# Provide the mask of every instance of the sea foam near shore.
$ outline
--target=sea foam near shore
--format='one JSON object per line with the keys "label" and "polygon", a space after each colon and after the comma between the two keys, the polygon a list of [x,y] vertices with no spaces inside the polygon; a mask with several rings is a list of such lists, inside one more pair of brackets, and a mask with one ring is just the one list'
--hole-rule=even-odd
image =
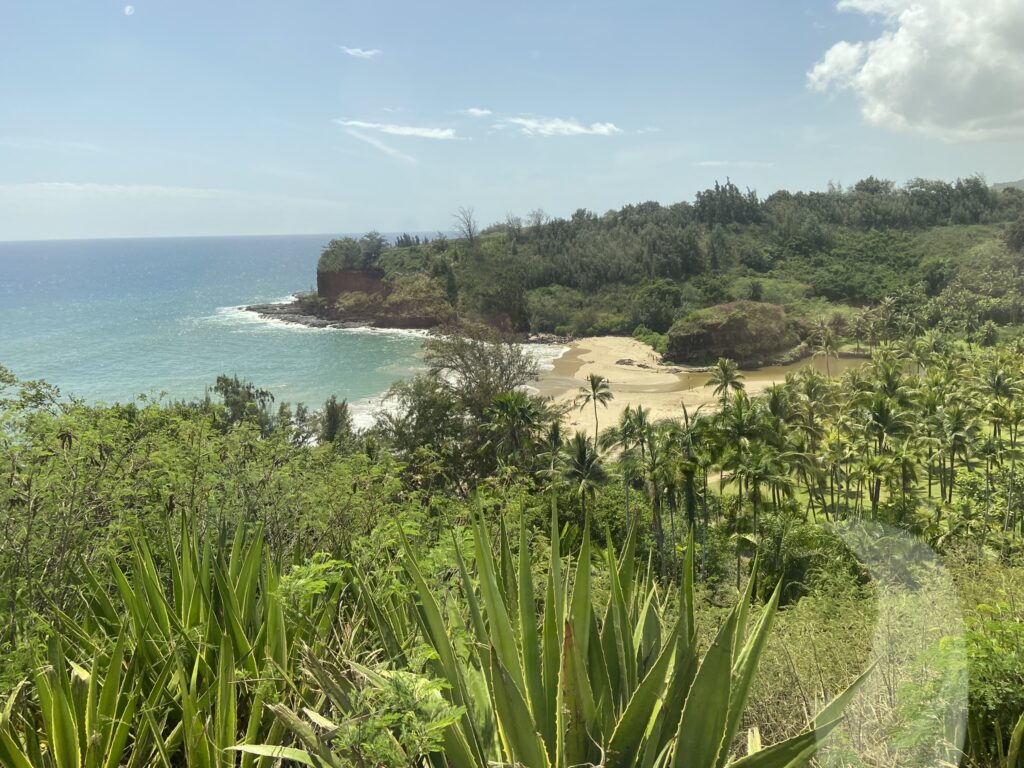
{"label": "sea foam near shore", "polygon": [[[318,327],[267,316],[248,308],[249,305],[219,307],[214,314],[201,318],[202,322],[239,326],[239,331],[251,331],[262,327],[268,329],[320,333],[336,333],[401,336],[405,337],[424,338],[429,337],[429,331],[421,329],[386,328],[371,326],[362,326],[342,327],[328,326]],[[297,298],[293,294],[282,298],[266,302],[266,304],[289,304]]]}

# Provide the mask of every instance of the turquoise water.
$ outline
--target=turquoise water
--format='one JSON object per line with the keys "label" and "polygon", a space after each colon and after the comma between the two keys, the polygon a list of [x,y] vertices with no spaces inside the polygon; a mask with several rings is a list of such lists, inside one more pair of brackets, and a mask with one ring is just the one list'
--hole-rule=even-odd
{"label": "turquoise water", "polygon": [[414,333],[363,329],[310,329],[262,319],[240,309],[240,305],[285,300],[294,292],[312,289],[320,247],[332,236],[182,238],[0,243],[0,362],[21,378],[42,378],[71,394],[96,402],[126,402],[141,394],[191,399],[200,397],[220,373],[235,374],[271,391],[277,400],[318,406],[332,394],[348,399],[364,424],[379,394],[398,379],[412,375],[420,366],[421,336]]}

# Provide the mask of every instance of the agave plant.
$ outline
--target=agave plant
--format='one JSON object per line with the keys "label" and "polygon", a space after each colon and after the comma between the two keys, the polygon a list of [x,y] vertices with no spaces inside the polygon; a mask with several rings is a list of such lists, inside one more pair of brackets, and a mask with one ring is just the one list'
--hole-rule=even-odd
{"label": "agave plant", "polygon": [[[331,638],[342,583],[338,581],[308,600],[300,617],[288,622],[281,592],[281,575],[265,550],[261,529],[238,528],[233,536],[202,540],[183,523],[178,538],[157,558],[146,541],[134,542],[125,568],[111,557],[106,575],[86,571],[83,576],[84,618],[60,614],[47,657],[33,683],[9,700],[0,727],[0,763],[21,768],[113,768],[117,766],[269,767],[275,760],[255,754],[242,754],[228,749],[241,740],[279,742],[288,736],[284,725],[267,711],[266,703],[301,695],[295,688],[299,657],[297,650]],[[92,659],[84,667],[74,659]]]}
{"label": "agave plant", "polygon": [[125,637],[122,633],[110,654],[97,654],[88,669],[69,661],[58,638],[54,637],[48,643],[47,663],[39,669],[34,679],[35,693],[38,700],[38,719],[33,710],[18,705],[27,686],[23,682],[11,694],[0,718],[0,764],[12,768],[114,768],[121,765],[146,766],[150,756],[142,740],[137,746],[136,759],[130,762],[122,760],[138,708],[144,704],[137,664],[125,663]]}
{"label": "agave plant", "polygon": [[[799,736],[766,748],[751,737],[749,754],[731,762],[731,745],[739,732],[744,705],[771,628],[779,597],[778,588],[748,631],[752,584],[728,616],[707,652],[700,655],[695,632],[693,582],[694,544],[690,536],[681,586],[664,596],[647,569],[636,568],[636,531],[632,531],[619,558],[610,549],[597,556],[586,529],[571,580],[561,552],[556,517],[553,513],[549,561],[542,608],[538,606],[525,527],[521,527],[517,566],[502,526],[496,549],[481,518],[474,521],[475,578],[456,549],[471,637],[464,643],[458,618],[449,622],[419,569],[414,552],[406,545],[405,566],[415,591],[415,623],[435,653],[432,671],[444,684],[444,695],[459,714],[446,723],[439,748],[415,758],[432,765],[465,768],[495,764],[543,768],[582,765],[694,768],[780,768],[805,764],[835,725],[860,681],[832,701]],[[340,766],[353,764],[331,741],[351,712],[351,675],[313,662],[308,671],[314,687],[323,691],[327,706],[301,714],[278,705],[272,709],[303,747],[289,750],[288,758],[313,766]],[[607,608],[597,616],[591,559],[604,562],[610,590]],[[410,626],[399,606],[387,606],[373,618],[396,639]],[[285,755],[271,745],[239,745],[241,752]]]}

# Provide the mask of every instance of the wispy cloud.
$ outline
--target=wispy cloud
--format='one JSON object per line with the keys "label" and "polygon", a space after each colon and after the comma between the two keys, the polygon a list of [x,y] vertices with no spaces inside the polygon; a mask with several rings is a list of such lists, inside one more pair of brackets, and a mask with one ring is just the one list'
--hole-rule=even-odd
{"label": "wispy cloud", "polygon": [[343,127],[377,131],[383,133],[396,136],[424,138],[438,140],[453,140],[459,138],[454,128],[439,128],[410,126],[391,124],[370,122],[358,120],[345,120],[339,119],[334,121]]}
{"label": "wispy cloud", "polygon": [[622,130],[610,122],[597,122],[585,125],[573,118],[515,117],[506,119],[503,124],[517,127],[522,134],[529,136],[576,136],[589,135],[610,136],[622,133]]}
{"label": "wispy cloud", "polygon": [[350,136],[367,144],[381,152],[397,160],[410,164],[417,164],[417,159],[387,144],[376,137],[365,134],[353,129],[350,129],[346,131]]}
{"label": "wispy cloud", "polygon": [[20,137],[0,137],[0,147],[22,150],[45,151],[59,151],[64,152],[68,151],[101,154],[106,154],[110,151],[106,148],[92,143],[75,141]]}
{"label": "wispy cloud", "polygon": [[695,166],[707,168],[725,168],[754,169],[766,169],[776,167],[774,162],[744,160],[735,161],[731,160],[703,160],[694,163]]}
{"label": "wispy cloud", "polygon": [[481,118],[493,115],[492,110],[484,108],[472,107],[467,109],[461,110],[462,113],[475,118]]}
{"label": "wispy cloud", "polygon": [[348,55],[353,57],[367,60],[375,58],[382,55],[383,51],[379,49],[366,49],[355,47],[339,46],[340,50],[341,50]]}

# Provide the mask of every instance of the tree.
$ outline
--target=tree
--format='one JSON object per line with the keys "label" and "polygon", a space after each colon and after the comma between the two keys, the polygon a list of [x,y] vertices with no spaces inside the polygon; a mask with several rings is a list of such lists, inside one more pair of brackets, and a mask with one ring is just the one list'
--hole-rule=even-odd
{"label": "tree", "polygon": [[519,344],[514,343],[491,331],[483,329],[464,329],[459,333],[450,333],[430,338],[424,345],[426,363],[431,374],[437,378],[439,385],[451,393],[455,400],[463,406],[476,421],[483,422],[485,414],[499,394],[515,391],[539,375],[536,359]]}
{"label": "tree", "polygon": [[511,244],[515,244],[521,239],[523,230],[523,222],[522,218],[510,212],[506,214],[505,224],[506,236]]}
{"label": "tree", "polygon": [[827,377],[831,379],[830,360],[833,357],[838,357],[838,342],[835,331],[829,325],[822,325],[815,335],[814,352],[815,356],[823,356],[825,360]]}
{"label": "tree", "polygon": [[580,411],[588,405],[593,404],[595,423],[594,442],[594,450],[597,451],[599,438],[598,403],[604,407],[614,398],[606,378],[596,373],[590,373],[586,385],[581,387],[575,402]]}
{"label": "tree", "polygon": [[273,394],[267,390],[259,388],[249,382],[243,382],[236,376],[220,375],[216,380],[214,391],[222,397],[226,427],[251,419],[259,426],[262,434],[268,435],[274,427],[274,419],[269,409],[274,400]]}
{"label": "tree", "polygon": [[608,477],[607,471],[598,453],[584,433],[576,432],[571,440],[562,447],[560,458],[560,478],[567,483],[572,493],[579,500],[581,517],[580,522],[581,526],[586,522],[587,499],[593,500],[600,485],[607,481]]}
{"label": "tree", "polygon": [[475,244],[478,233],[478,227],[474,215],[474,209],[471,207],[460,207],[453,216],[455,223],[457,232],[471,245]]}
{"label": "tree", "polygon": [[539,398],[531,397],[522,389],[498,394],[486,413],[487,421],[482,429],[489,435],[489,441],[498,462],[510,460],[525,468],[530,462],[531,458],[529,452],[539,431],[543,428],[548,413],[543,403]]}
{"label": "tree", "polygon": [[325,403],[321,418],[321,428],[318,438],[320,444],[333,444],[342,445],[351,439],[353,432],[352,420],[347,400],[338,401],[333,394]]}
{"label": "tree", "polygon": [[705,386],[714,386],[713,394],[721,398],[722,408],[726,406],[731,393],[744,390],[743,377],[734,361],[726,358],[719,358],[712,370]]}

